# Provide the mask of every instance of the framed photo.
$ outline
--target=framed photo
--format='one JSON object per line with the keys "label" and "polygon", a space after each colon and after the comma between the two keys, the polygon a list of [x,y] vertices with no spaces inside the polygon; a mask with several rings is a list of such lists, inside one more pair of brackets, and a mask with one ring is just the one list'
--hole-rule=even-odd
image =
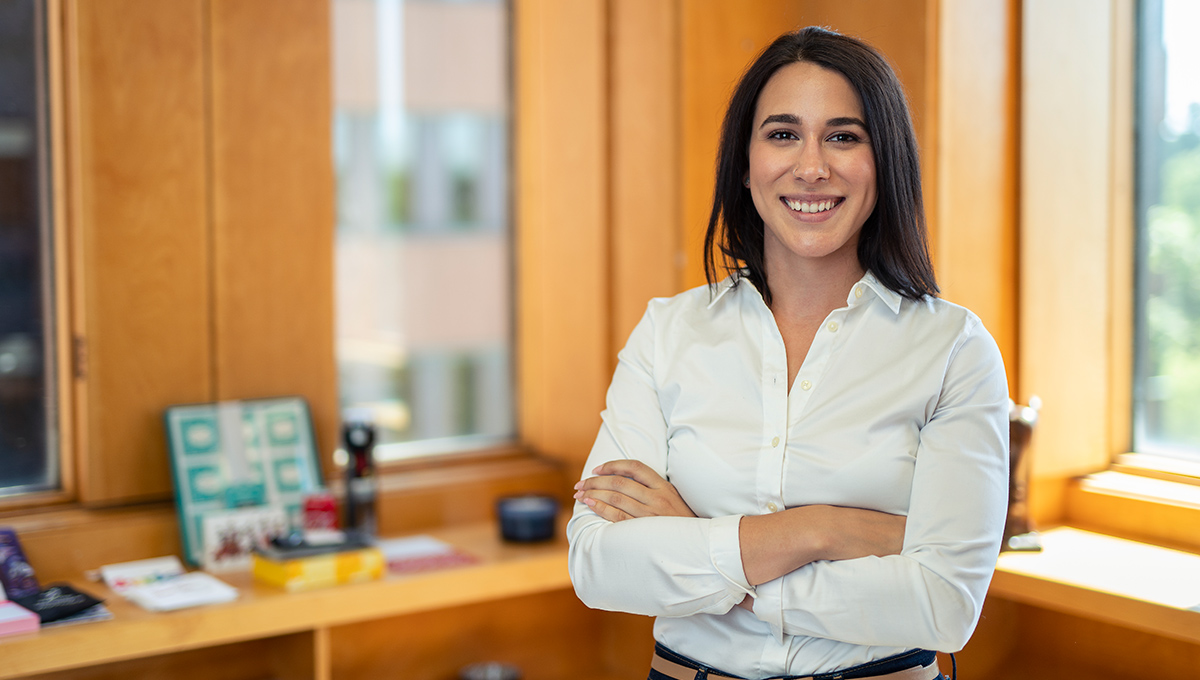
{"label": "framed photo", "polygon": [[205,564],[208,539],[205,528],[205,518],[212,515],[214,527],[222,525],[222,520],[215,519],[236,510],[270,510],[278,512],[289,526],[300,526],[303,496],[323,488],[323,483],[308,406],[301,397],[274,398],[171,406],[164,414],[185,559],[194,566]]}

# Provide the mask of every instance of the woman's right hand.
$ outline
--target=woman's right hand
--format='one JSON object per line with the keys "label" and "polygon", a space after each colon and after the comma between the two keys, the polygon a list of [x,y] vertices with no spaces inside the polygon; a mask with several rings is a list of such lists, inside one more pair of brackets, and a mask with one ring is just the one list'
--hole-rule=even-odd
{"label": "woman's right hand", "polygon": [[906,524],[906,517],[871,510],[824,505],[799,506],[769,515],[743,516],[738,529],[744,571],[750,585],[757,585],[780,577],[812,562],[822,560],[842,560],[899,554],[902,549]]}

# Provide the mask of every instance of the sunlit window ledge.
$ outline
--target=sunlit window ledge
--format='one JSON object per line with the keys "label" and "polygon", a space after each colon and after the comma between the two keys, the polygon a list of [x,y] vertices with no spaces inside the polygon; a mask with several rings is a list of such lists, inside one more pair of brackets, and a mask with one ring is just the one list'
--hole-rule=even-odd
{"label": "sunlit window ledge", "polygon": [[1033,553],[1005,552],[1000,558],[991,591],[993,596],[1200,645],[1200,536],[1200,464],[1136,453],[1119,456],[1110,469],[1071,480],[1065,492],[1062,526],[1042,527],[1043,552]]}
{"label": "sunlit window ledge", "polygon": [[1067,487],[1064,517],[1069,524],[1117,536],[1200,553],[1200,485],[1192,472],[1196,470],[1195,464],[1184,461],[1163,461],[1141,454],[1129,454],[1119,458],[1111,469],[1082,477],[1072,481]]}
{"label": "sunlit window ledge", "polygon": [[1084,530],[1064,525],[1042,532],[1044,551],[1036,553],[1004,553],[1000,557],[990,592],[994,596],[1200,645],[1200,581],[1195,577],[1200,571],[1200,555]]}

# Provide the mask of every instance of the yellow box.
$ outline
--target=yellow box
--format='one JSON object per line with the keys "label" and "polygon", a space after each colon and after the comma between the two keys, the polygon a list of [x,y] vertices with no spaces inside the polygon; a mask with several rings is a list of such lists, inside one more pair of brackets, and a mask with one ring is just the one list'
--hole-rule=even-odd
{"label": "yellow box", "polygon": [[257,553],[253,554],[253,575],[255,580],[293,592],[316,589],[341,584],[374,580],[382,576],[385,569],[385,562],[381,551],[374,547],[369,547],[284,560],[275,560]]}

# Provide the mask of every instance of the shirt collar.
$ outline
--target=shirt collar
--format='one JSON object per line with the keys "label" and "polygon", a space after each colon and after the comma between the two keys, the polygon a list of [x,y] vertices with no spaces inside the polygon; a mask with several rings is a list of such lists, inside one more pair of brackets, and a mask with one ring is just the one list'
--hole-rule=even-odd
{"label": "shirt collar", "polygon": [[743,277],[736,277],[732,274],[715,285],[716,291],[706,309],[711,309],[731,290],[740,282],[750,283]]}
{"label": "shirt collar", "polygon": [[[861,297],[865,297],[866,290],[870,290],[895,314],[899,314],[902,300],[901,296],[881,283],[874,274],[869,271],[850,289],[847,298],[847,306],[852,306],[862,302]],[[716,291],[707,308],[712,309],[727,293],[738,285],[747,285],[757,293],[757,289],[744,275],[738,276],[730,275],[716,285]],[[860,289],[860,285],[864,292],[864,296],[857,296],[855,291]]]}
{"label": "shirt collar", "polygon": [[847,305],[852,306],[863,301],[855,293],[861,286],[872,291],[895,315],[900,312],[902,299],[899,294],[882,284],[872,272],[867,271],[864,275],[851,289],[847,298]]}

